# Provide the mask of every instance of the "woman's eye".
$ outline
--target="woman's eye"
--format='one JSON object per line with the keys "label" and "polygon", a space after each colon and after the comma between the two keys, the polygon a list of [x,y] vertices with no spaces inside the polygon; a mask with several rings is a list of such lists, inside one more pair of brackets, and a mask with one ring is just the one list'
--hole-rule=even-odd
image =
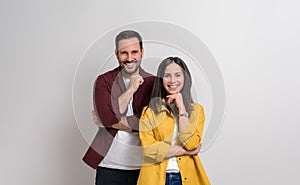
{"label": "woman's eye", "polygon": [[170,75],[169,74],[165,74],[164,77],[165,78],[170,77]]}

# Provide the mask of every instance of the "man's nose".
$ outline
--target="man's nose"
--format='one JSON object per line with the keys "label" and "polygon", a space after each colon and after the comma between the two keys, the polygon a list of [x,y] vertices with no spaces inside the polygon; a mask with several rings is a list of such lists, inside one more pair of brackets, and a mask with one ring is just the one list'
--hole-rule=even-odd
{"label": "man's nose", "polygon": [[129,53],[127,56],[127,60],[130,61],[132,61],[133,57],[132,54]]}

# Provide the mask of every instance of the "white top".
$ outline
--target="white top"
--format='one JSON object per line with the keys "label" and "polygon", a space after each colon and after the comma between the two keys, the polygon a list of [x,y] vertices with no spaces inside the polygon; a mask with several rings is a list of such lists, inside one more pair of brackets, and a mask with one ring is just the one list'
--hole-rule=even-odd
{"label": "white top", "polygon": [[[176,157],[173,157],[169,158],[167,167],[166,171],[167,173],[170,172],[178,172],[180,171],[178,165],[177,160],[176,162]],[[174,131],[173,134],[172,141],[172,145],[174,145],[176,143],[178,131],[178,126],[177,119],[175,119]]]}
{"label": "white top", "polygon": [[[142,149],[140,141],[138,132],[134,132],[124,131],[119,130],[115,136],[111,146],[107,154],[98,166],[116,169],[131,170],[140,169],[142,162]],[[130,116],[133,115],[133,111],[132,104],[133,99],[131,98],[130,102],[129,102],[127,111],[126,116]],[[126,88],[128,87],[130,80],[131,79],[127,79],[123,78]]]}

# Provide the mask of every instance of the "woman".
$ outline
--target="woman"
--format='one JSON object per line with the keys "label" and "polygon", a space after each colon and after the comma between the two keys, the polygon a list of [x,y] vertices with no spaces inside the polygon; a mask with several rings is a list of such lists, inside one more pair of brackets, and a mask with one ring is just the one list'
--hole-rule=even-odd
{"label": "woman", "polygon": [[198,156],[204,125],[204,114],[203,107],[199,104],[193,103],[191,95],[191,87],[192,83],[190,73],[186,65],[183,60],[177,57],[168,57],[162,61],[158,68],[157,75],[152,92],[152,98],[148,106],[144,108],[140,121],[139,132],[144,154],[143,164],[138,181],[138,185],[179,185],[183,184],[188,185],[209,185],[210,183]]}

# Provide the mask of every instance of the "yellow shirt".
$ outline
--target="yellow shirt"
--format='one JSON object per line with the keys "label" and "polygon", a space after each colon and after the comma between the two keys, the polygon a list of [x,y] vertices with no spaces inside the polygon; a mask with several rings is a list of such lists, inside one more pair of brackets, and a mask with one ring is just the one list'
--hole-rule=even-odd
{"label": "yellow shirt", "polygon": [[[155,114],[151,108],[145,107],[142,114],[141,119],[140,117],[139,131],[144,157],[137,185],[165,185],[166,177],[166,168],[169,160],[165,158],[172,144],[172,139],[174,128],[174,122],[175,124],[174,116],[164,107],[162,107],[162,112]],[[189,119],[189,124],[182,133],[178,133],[178,140],[183,147],[188,150],[192,150],[199,146],[201,141],[204,125],[204,120],[205,120],[203,108],[200,104],[193,103]],[[211,185],[198,155],[183,155],[176,158],[180,171],[182,182],[183,185]]]}

